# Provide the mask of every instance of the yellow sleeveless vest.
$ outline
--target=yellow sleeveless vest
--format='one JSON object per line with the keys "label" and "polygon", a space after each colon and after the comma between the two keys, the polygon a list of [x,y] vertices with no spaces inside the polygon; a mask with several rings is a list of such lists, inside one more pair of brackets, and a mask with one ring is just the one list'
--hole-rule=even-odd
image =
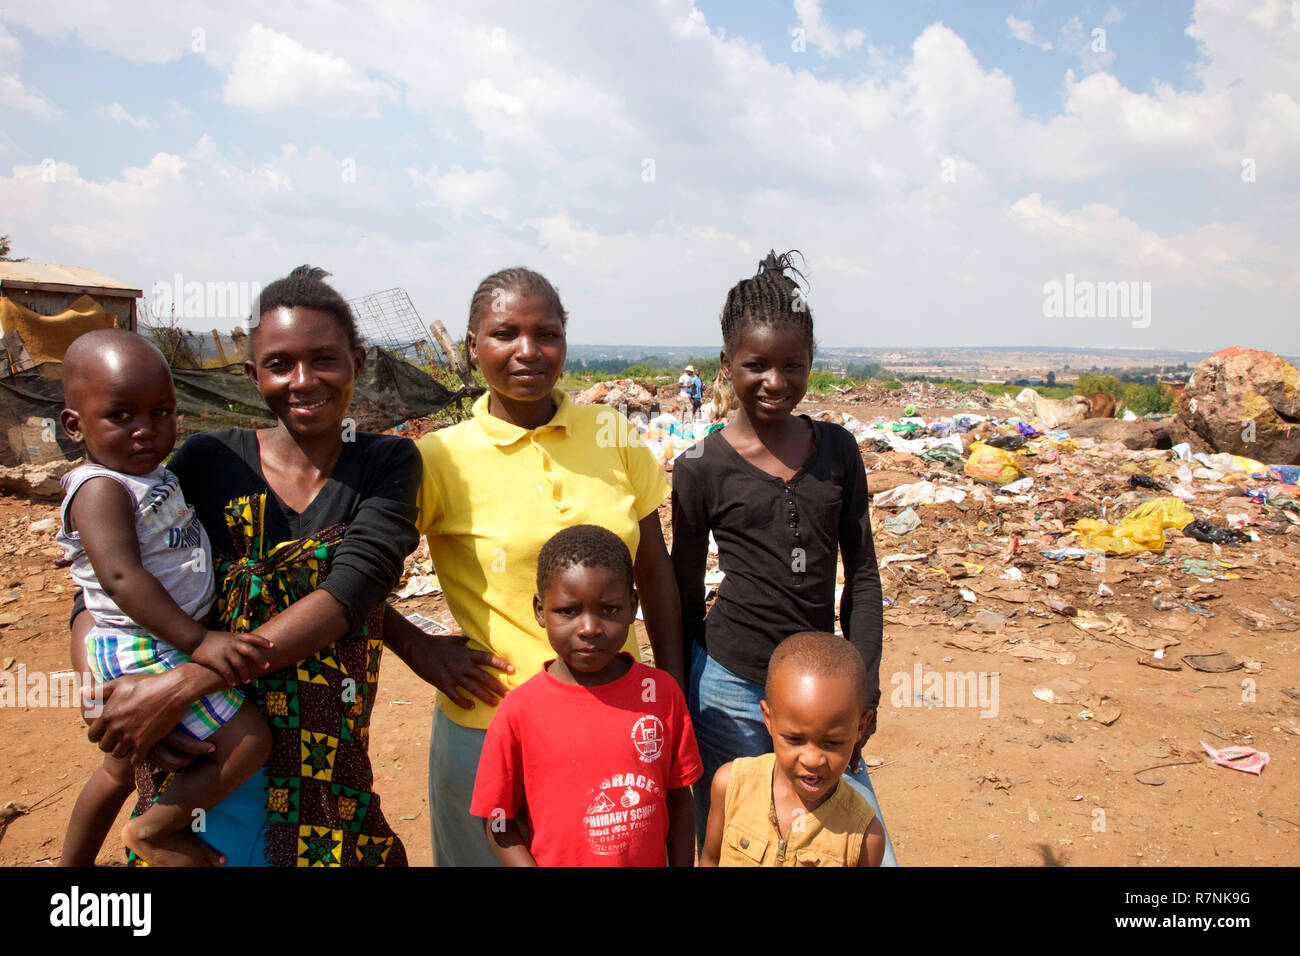
{"label": "yellow sleeveless vest", "polygon": [[755,758],[738,758],[732,762],[726,797],[723,836],[719,866],[857,866],[866,831],[875,814],[863,796],[841,780],[834,793],[816,811],[803,814],[787,825],[785,838],[780,837],[772,795],[772,783],[776,756],[771,753]]}

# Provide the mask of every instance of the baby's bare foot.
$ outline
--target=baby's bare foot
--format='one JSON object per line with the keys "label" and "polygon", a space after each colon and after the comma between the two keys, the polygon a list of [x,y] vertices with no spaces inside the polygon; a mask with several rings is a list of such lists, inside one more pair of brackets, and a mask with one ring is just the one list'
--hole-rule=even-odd
{"label": "baby's bare foot", "polygon": [[207,844],[188,829],[167,833],[153,833],[147,824],[140,823],[145,817],[137,817],[126,824],[123,829],[123,841],[130,850],[151,866],[163,867],[222,866],[227,862],[225,856]]}

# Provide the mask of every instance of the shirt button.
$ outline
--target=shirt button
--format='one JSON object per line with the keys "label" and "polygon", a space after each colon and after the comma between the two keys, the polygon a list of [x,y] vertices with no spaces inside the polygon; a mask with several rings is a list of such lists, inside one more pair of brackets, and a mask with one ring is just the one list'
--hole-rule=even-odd
{"label": "shirt button", "polygon": [[740,840],[740,845],[742,849],[748,848],[749,844],[749,838],[742,836]]}

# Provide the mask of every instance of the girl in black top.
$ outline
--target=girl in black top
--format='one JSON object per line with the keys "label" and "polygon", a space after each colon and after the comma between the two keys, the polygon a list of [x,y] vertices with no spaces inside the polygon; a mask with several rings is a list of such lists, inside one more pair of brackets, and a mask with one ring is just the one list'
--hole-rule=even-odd
{"label": "girl in black top", "polygon": [[[801,287],[786,274],[790,256],[771,253],[753,278],[741,281],[729,293],[722,314],[722,368],[741,406],[732,422],[677,458],[673,475],[673,561],[682,602],[684,638],[690,663],[688,700],[706,773],[695,790],[700,841],[708,818],[710,782],[718,767],[734,759],[770,753],[771,741],[759,710],[770,656],[781,640],[801,631],[834,632],[837,557],[843,556],[845,583],[839,610],[843,633],[861,653],[867,667],[870,717],[851,764],[858,773],[843,777],[862,791],[879,815],[878,804],[860,760],[860,748],[875,729],[882,633],[882,594],[869,520],[865,470],[854,438],[842,427],[791,414],[806,392],[813,352],[812,316]],[[714,533],[725,578],[706,620],[703,582],[710,530]],[[885,865],[894,865],[893,851],[887,840]]]}

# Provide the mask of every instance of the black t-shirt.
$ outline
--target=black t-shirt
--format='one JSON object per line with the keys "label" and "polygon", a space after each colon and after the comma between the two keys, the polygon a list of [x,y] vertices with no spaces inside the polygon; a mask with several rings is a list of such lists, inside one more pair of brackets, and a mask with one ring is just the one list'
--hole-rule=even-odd
{"label": "black t-shirt", "polygon": [[356,629],[399,581],[405,558],[419,542],[415,525],[422,459],[412,440],[359,432],[345,444],[329,479],[303,513],[293,512],[269,489],[261,467],[255,430],[232,429],[194,435],[174,454],[167,467],[177,475],[188,504],[192,505],[208,534],[215,558],[235,556],[233,542],[223,515],[226,504],[240,497],[267,493],[263,528],[266,540],[277,543],[302,538],[343,522],[349,528],[335,551],[330,573],[320,587],[340,602],[351,631]]}
{"label": "black t-shirt", "polygon": [[[866,661],[869,706],[878,704],[883,621],[881,584],[870,526],[865,468],[853,436],[839,425],[811,420],[815,446],[810,458],[788,482],[768,474],[746,461],[718,431],[676,460],[672,478],[673,559],[682,605],[685,643],[701,642],[716,661],[742,678],[764,685],[770,656],[779,643],[796,632],[811,630],[833,633],[837,551],[842,553],[846,582],[840,603],[840,625]],[[725,578],[706,620],[703,583],[710,529],[714,533]]]}

